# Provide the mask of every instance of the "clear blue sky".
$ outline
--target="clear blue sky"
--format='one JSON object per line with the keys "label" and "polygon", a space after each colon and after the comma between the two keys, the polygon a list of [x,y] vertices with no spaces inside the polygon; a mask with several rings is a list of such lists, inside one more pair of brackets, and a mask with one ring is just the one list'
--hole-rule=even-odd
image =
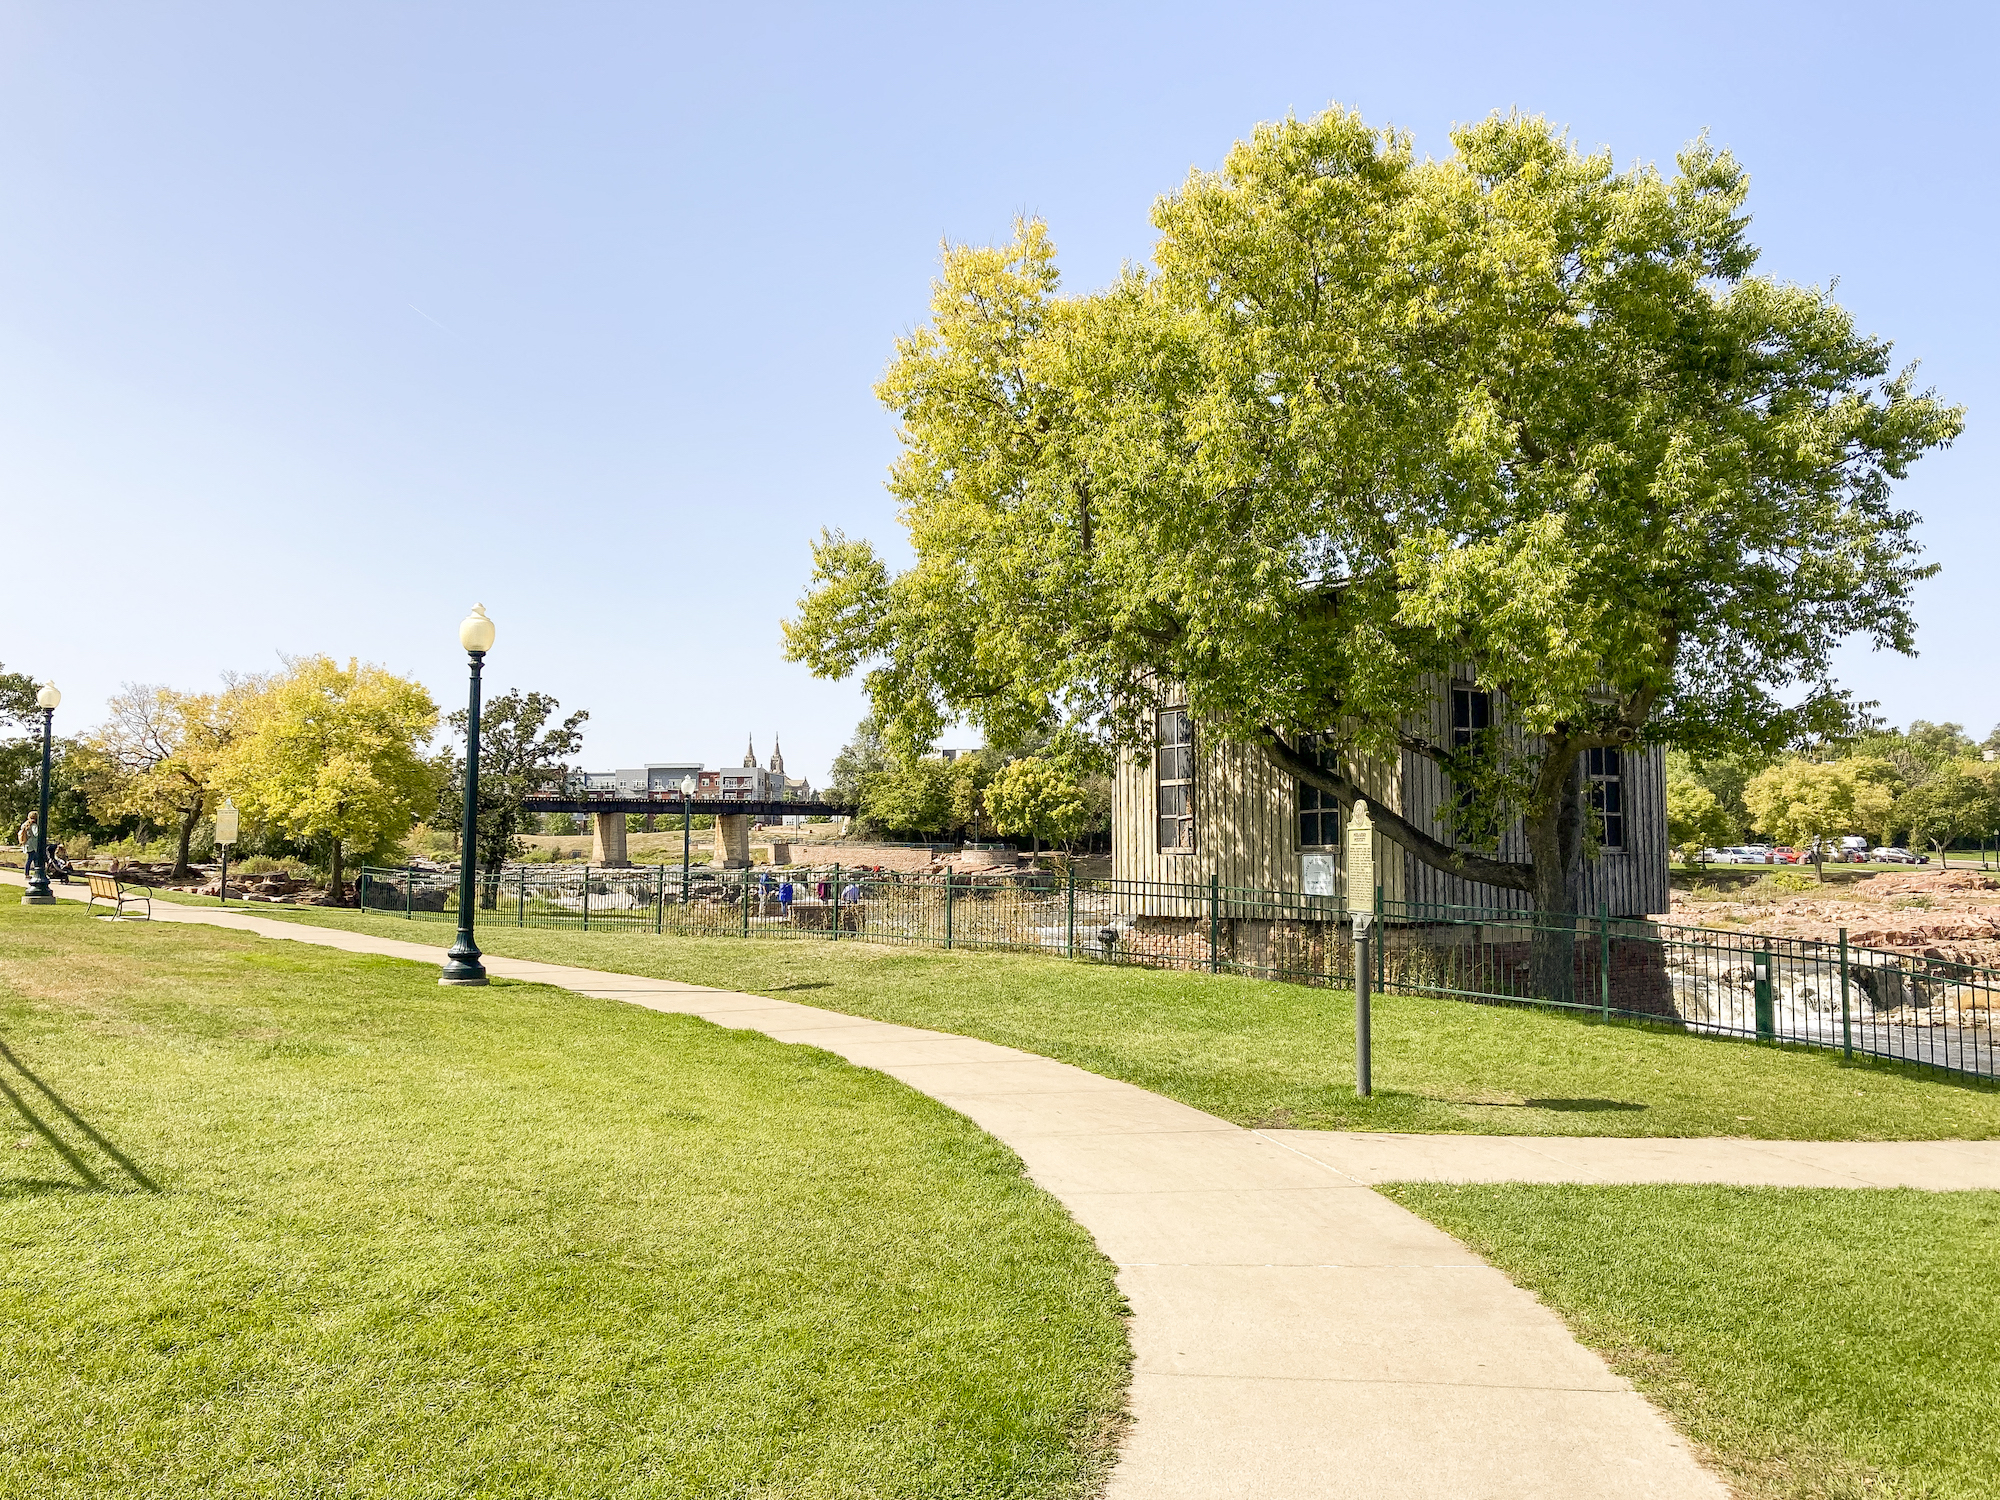
{"label": "clear blue sky", "polygon": [[820,777],[861,710],[856,686],[818,683],[780,659],[778,624],[806,579],[808,541],[824,524],[894,543],[893,510],[880,484],[894,434],[870,393],[895,335],[921,320],[940,239],[992,240],[1023,210],[1048,218],[1072,289],[1095,287],[1150,250],[1149,204],[1260,121],[1340,101],[1442,153],[1449,125],[1513,105],[1548,115],[1620,159],[1662,161],[1703,128],[1747,162],[1767,272],[1823,283],[1972,415],[1958,447],[1923,463],[1904,492],[1944,573],[1921,591],[1918,660],[1849,653],[1841,674],[1894,718],[1960,719],[1982,736],[1995,720],[1992,463],[1995,171],[1992,8],[1907,5],[1112,5],[671,7],[663,4],[74,3],[0,4],[0,505],[9,583],[0,606],[0,662],[62,683],[68,728],[90,724],[121,680],[199,687],[302,651],[361,656],[422,677],[449,707],[463,692],[455,623],[479,599],[500,624],[490,683],[541,688],[592,712],[587,761],[732,760],[781,729],[790,766]]}

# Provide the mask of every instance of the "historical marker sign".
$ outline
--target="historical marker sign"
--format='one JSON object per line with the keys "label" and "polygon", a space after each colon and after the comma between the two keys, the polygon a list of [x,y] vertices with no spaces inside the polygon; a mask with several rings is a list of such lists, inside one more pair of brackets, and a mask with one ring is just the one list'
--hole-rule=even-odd
{"label": "historical marker sign", "polygon": [[1348,826],[1345,851],[1346,855],[1348,910],[1352,913],[1373,914],[1375,881],[1374,838],[1366,801],[1356,800]]}

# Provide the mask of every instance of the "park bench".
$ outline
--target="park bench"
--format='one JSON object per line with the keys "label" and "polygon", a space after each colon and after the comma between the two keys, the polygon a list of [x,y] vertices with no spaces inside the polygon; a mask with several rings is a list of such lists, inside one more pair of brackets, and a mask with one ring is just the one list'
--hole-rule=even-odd
{"label": "park bench", "polygon": [[114,921],[123,919],[127,904],[145,907],[145,919],[150,920],[150,892],[144,888],[131,888],[126,886],[113,875],[99,872],[85,872],[91,894],[86,903],[87,910],[101,899],[112,902],[115,909],[111,917]]}

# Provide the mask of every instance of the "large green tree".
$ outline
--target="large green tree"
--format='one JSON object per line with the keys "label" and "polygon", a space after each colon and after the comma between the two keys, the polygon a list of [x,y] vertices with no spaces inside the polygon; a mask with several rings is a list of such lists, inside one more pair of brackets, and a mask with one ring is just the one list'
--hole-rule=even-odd
{"label": "large green tree", "polygon": [[[894,576],[869,544],[830,534],[818,544],[816,580],[787,629],[790,653],[827,677],[862,671],[889,740],[918,746],[955,716],[1002,734],[1059,722],[1143,751],[1151,707],[1170,683],[1209,734],[1261,744],[1300,780],[1352,805],[1364,757],[1409,752],[1437,760],[1470,793],[1524,826],[1528,858],[1514,862],[1377,808],[1377,830],[1433,866],[1531,896],[1541,911],[1572,909],[1589,827],[1578,762],[1588,748],[1666,743],[1699,754],[1780,746],[1844,719],[1848,702],[1829,679],[1829,653],[1850,636],[1911,650],[1911,585],[1929,573],[1891,489],[1916,457],[1956,436],[1962,415],[1917,385],[1824,291],[1753,275],[1744,172],[1730,156],[1697,141],[1669,174],[1582,152],[1540,119],[1502,115],[1455,131],[1447,158],[1417,159],[1407,139],[1340,110],[1266,126],[1156,206],[1154,263],[1089,296],[1060,296],[1053,247],[1037,222],[1001,248],[948,248],[929,324],[901,340],[879,393],[901,419],[903,450],[891,477],[916,560]],[[1440,744],[1428,728],[1440,678],[1465,666],[1497,692],[1516,729],[1476,756]],[[1566,982],[1568,951],[1549,945],[1534,960],[1545,993]]]}
{"label": "large green tree", "polygon": [[40,746],[41,713],[35,701],[40,685],[27,674],[8,672],[0,666],[0,824],[0,839],[11,840],[19,823],[37,806]]}
{"label": "large green tree", "polygon": [[[580,753],[588,711],[575,711],[559,722],[550,723],[561,703],[548,694],[511,690],[482,705],[479,778],[474,857],[486,872],[480,903],[490,909],[496,904],[499,873],[506,860],[519,857],[526,847],[521,838],[534,821],[522,806],[527,798],[562,783],[571,758]],[[462,748],[447,746],[440,756],[437,819],[441,826],[457,830],[463,821],[464,759]],[[469,719],[466,709],[450,714],[447,721],[462,747]]]}

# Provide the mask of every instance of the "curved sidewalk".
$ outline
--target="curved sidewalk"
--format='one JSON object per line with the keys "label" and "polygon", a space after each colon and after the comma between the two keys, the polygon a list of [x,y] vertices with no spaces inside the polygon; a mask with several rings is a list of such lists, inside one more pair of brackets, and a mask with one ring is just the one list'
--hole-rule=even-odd
{"label": "curved sidewalk", "polygon": [[[488,955],[491,973],[761,1031],[779,1041],[814,1045],[895,1077],[961,1112],[1019,1153],[1033,1179],[1063,1202],[1115,1263],[1132,1311],[1132,1426],[1109,1487],[1110,1500],[1475,1500],[1725,1500],[1727,1493],[1656,1410],[1571,1337],[1555,1315],[1443,1233],[1286,1137],[1314,1132],[1255,1133],[1127,1084],[995,1044],[698,986]],[[155,918],[234,928],[270,938],[438,963],[440,947],[160,902]]]}

